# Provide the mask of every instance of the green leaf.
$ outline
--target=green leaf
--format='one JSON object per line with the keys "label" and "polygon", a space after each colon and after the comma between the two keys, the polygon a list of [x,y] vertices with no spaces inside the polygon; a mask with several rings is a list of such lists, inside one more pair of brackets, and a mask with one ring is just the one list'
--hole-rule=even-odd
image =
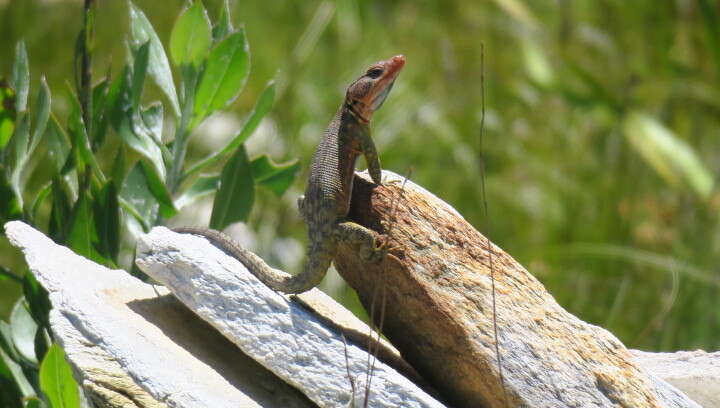
{"label": "green leaf", "polygon": [[79,196],[73,208],[68,225],[68,233],[66,243],[70,248],[78,254],[98,263],[106,265],[110,264],[108,259],[103,256],[99,250],[101,247],[100,239],[92,209],[92,200],[88,193],[86,192]]}
{"label": "green leaf", "polygon": [[14,153],[14,161],[13,166],[14,168],[21,167],[27,155],[30,136],[30,116],[27,112],[20,115],[19,123],[10,142],[13,147],[12,149]]}
{"label": "green leaf", "polygon": [[155,170],[164,181],[165,177],[165,169],[160,139],[162,130],[162,105],[156,104],[141,113],[139,109],[132,109],[133,104],[131,96],[133,79],[128,69],[125,69],[121,77],[115,80],[111,86],[108,95],[107,109],[111,124],[115,130],[129,147],[139,153],[153,164]]}
{"label": "green leaf", "polygon": [[19,389],[18,385],[14,379],[13,372],[6,361],[14,365],[19,371],[19,367],[0,350],[0,388],[3,392],[0,395],[0,406],[8,408],[24,408],[22,404],[23,396]]}
{"label": "green leaf", "polygon": [[24,359],[33,364],[38,364],[35,352],[34,340],[38,327],[27,308],[24,296],[16,302],[12,310],[10,317],[10,324],[12,332],[12,337],[13,343],[20,356]]}
{"label": "green leaf", "polygon": [[539,25],[537,18],[535,16],[522,0],[495,0],[498,6],[510,16],[530,29],[536,29]]}
{"label": "green leaf", "polygon": [[164,182],[160,179],[154,170],[154,167],[150,165],[146,162],[141,160],[142,169],[147,183],[148,188],[159,204],[159,207],[161,215],[166,218],[170,218],[176,215],[177,211]]}
{"label": "green leaf", "polygon": [[47,291],[41,286],[32,273],[26,272],[23,278],[23,292],[30,312],[36,322],[38,322],[45,327],[49,327],[49,312],[51,308],[51,304],[49,300]]}
{"label": "green leaf", "polygon": [[42,327],[38,327],[34,341],[35,352],[38,359],[42,361],[48,350],[52,342],[48,330]]}
{"label": "green leaf", "polygon": [[45,133],[50,114],[51,100],[51,94],[44,75],[41,79],[41,85],[40,90],[38,93],[37,101],[35,107],[36,113],[35,120],[35,124],[27,154],[28,157],[32,155],[35,149]]}
{"label": "green leaf", "polygon": [[117,185],[122,186],[124,182],[125,178],[126,168],[126,164],[125,160],[126,158],[126,154],[124,146],[120,145],[117,152],[116,156],[113,162],[111,173],[111,178]]}
{"label": "green leaf", "polygon": [[175,200],[175,207],[179,210],[203,197],[210,195],[215,192],[219,184],[220,178],[218,175],[205,176],[201,175],[182,195]]}
{"label": "green leaf", "polygon": [[120,214],[117,190],[113,181],[108,181],[96,195],[93,205],[93,211],[96,227],[99,237],[99,249],[104,258],[111,260],[116,264],[119,250],[120,228]]}
{"label": "green leaf", "polygon": [[126,177],[120,195],[125,206],[129,206],[132,210],[130,213],[140,221],[145,227],[150,226],[155,224],[155,220],[159,206],[157,201],[150,190],[143,167],[140,163],[136,163]]}
{"label": "green leaf", "polygon": [[231,14],[229,4],[229,0],[224,0],[222,4],[218,19],[218,24],[213,28],[212,32],[213,42],[217,43],[219,41],[225,38],[226,36],[234,31],[231,20]]}
{"label": "green leaf", "polygon": [[140,114],[144,124],[149,134],[158,146],[162,148],[162,132],[164,115],[163,114],[163,105],[159,103],[154,103],[142,110]]}
{"label": "green leaf", "polygon": [[720,22],[718,18],[717,5],[710,0],[700,0],[697,2],[701,17],[703,18],[703,22],[706,29],[710,52],[714,58],[718,73],[720,73]]}
{"label": "green leaf", "polygon": [[297,41],[295,48],[294,47],[292,58],[297,66],[302,66],[310,55],[312,51],[317,45],[319,39],[332,20],[335,12],[335,6],[336,2],[326,0],[319,3],[310,22],[306,26],[305,30]]}
{"label": "green leaf", "polygon": [[631,144],[646,161],[671,185],[678,186],[684,181],[699,196],[706,200],[710,195],[713,187],[713,176],[700,160],[691,146],[654,118],[644,113],[636,111],[628,114],[623,125],[625,135]]}
{"label": "green leaf", "polygon": [[280,164],[276,164],[265,154],[254,159],[251,164],[252,172],[255,182],[269,189],[279,196],[283,194],[291,185],[300,166],[297,160],[291,162]]}
{"label": "green leaf", "polygon": [[554,72],[541,44],[533,37],[529,36],[521,41],[522,47],[522,53],[524,58],[525,68],[530,79],[536,84],[546,88],[551,87],[554,83],[555,77]]}
{"label": "green leaf", "polygon": [[174,113],[176,117],[180,117],[180,110],[176,91],[166,54],[160,40],[145,14],[129,0],[129,11],[132,47],[137,48],[149,41],[149,57],[148,72],[160,88],[168,98]]}
{"label": "green leaf", "polygon": [[7,179],[0,168],[0,224],[3,224],[8,221],[22,218],[22,206],[11,184],[7,180]]}
{"label": "green leaf", "polygon": [[68,222],[71,212],[71,204],[69,196],[64,186],[61,176],[56,176],[52,179],[51,189],[53,201],[50,216],[48,228],[49,234],[52,239],[60,243],[64,243],[66,237]]}
{"label": "green leaf", "polygon": [[105,114],[113,128],[117,131],[120,127],[122,122],[126,119],[132,103],[131,98],[131,93],[132,75],[129,66],[125,66],[121,74],[112,81],[108,90],[105,106]]}
{"label": "green leaf", "polygon": [[181,14],[173,28],[170,40],[170,50],[174,63],[178,66],[189,64],[199,67],[207,53],[212,41],[211,36],[211,24],[206,11],[199,0]]}
{"label": "green leaf", "polygon": [[1,266],[0,267],[0,280],[12,280],[16,282],[17,283],[22,283],[22,279],[16,275],[8,269]]}
{"label": "green leaf", "polygon": [[51,191],[52,190],[52,186],[51,182],[47,182],[40,190],[33,201],[30,212],[31,220],[32,223],[37,225],[37,218],[38,220],[40,210],[45,200]]}
{"label": "green leaf", "polygon": [[12,187],[19,202],[20,207],[23,208],[23,201],[22,196],[23,186],[21,183],[21,175],[27,156],[27,151],[30,134],[30,123],[29,114],[23,114],[12,138],[10,144],[14,153],[14,161],[11,172],[10,181]]}
{"label": "green leaf", "polygon": [[11,359],[15,361],[19,361],[20,357],[14,345],[12,334],[12,330],[10,325],[4,321],[0,321],[0,351],[2,351]]}
{"label": "green leaf", "polygon": [[53,408],[80,408],[80,403],[78,385],[72,375],[72,369],[65,359],[64,353],[58,344],[53,344],[48,351],[42,362],[40,370],[40,388],[50,401]]}
{"label": "green leaf", "polygon": [[109,79],[104,79],[93,88],[92,99],[92,128],[91,143],[93,151],[97,151],[103,143],[107,132],[107,128],[109,120],[107,105],[108,99]]}
{"label": "green leaf", "polygon": [[[4,351],[0,350],[0,359],[4,364],[5,368],[11,373],[13,384],[21,394],[23,398],[26,398],[36,396],[36,393],[19,364],[11,359]],[[2,391],[6,391],[4,387]]]}
{"label": "green leaf", "polygon": [[275,96],[275,83],[271,80],[267,84],[257,101],[253,109],[240,130],[223,149],[194,165],[186,172],[185,177],[190,176],[218,162],[234,151],[252,135],[271,108],[273,104]]}
{"label": "green leaf", "polygon": [[38,94],[36,105],[37,115],[35,129],[30,137],[30,118],[28,114],[21,115],[22,117],[11,142],[15,155],[15,159],[11,174],[11,185],[12,185],[21,207],[23,206],[22,193],[24,187],[22,178],[23,172],[30,157],[34,151],[45,132],[50,112],[50,92],[43,76],[41,80],[41,88]]}
{"label": "green leaf", "polygon": [[720,287],[720,277],[713,269],[701,268],[692,264],[686,260],[663,253],[642,250],[635,247],[611,244],[593,243],[575,243],[568,245],[564,245],[557,248],[557,255],[564,257],[574,257],[585,260],[593,258],[599,258],[607,260],[616,260],[630,263],[668,274],[679,273],[689,280],[693,280],[714,288]]}
{"label": "green leaf", "polygon": [[134,112],[138,110],[143,92],[145,80],[148,69],[149,55],[150,41],[147,41],[138,48],[134,53],[134,59],[132,79],[131,90],[130,92],[132,104],[132,111]]}
{"label": "green leaf", "polygon": [[166,175],[165,170],[162,152],[160,148],[151,135],[142,118],[139,113],[127,117],[121,124],[118,132],[128,146],[140,154],[152,163],[156,172],[163,181]]}
{"label": "green leaf", "polygon": [[68,128],[76,155],[77,164],[89,164],[97,177],[101,182],[105,182],[105,177],[98,163],[92,150],[84,122],[82,118],[80,105],[77,99],[71,94],[69,99],[71,103],[71,111],[68,120]]}
{"label": "green leaf", "polygon": [[195,94],[194,121],[191,129],[198,123],[217,109],[224,108],[236,98],[245,85],[249,71],[250,63],[249,58],[249,47],[243,29],[230,35],[219,43],[212,49],[208,58],[206,67]]}
{"label": "green leaf", "polygon": [[221,174],[220,185],[215,197],[210,223],[210,227],[219,230],[223,229],[230,224],[239,221],[246,221],[251,209],[254,199],[254,184],[252,170],[244,145],[241,145],[236,152],[224,167]]}
{"label": "green leaf", "polygon": [[26,110],[29,91],[29,83],[30,79],[28,59],[26,47],[24,41],[19,41],[16,47],[16,52],[15,61],[12,69],[12,73],[10,79],[10,83],[15,92],[15,108],[18,113]]}
{"label": "green leaf", "polygon": [[54,115],[51,114],[51,116],[48,127],[47,126],[46,136],[48,144],[48,153],[57,173],[59,174],[63,168],[67,160],[71,150],[71,144],[66,133],[60,125]]}
{"label": "green leaf", "polygon": [[2,151],[10,140],[15,128],[15,119],[16,115],[15,104],[15,94],[13,90],[4,79],[0,79],[0,151]]}
{"label": "green leaf", "polygon": [[23,400],[25,404],[23,408],[41,408],[45,407],[45,406],[42,400],[36,397],[30,397]]}

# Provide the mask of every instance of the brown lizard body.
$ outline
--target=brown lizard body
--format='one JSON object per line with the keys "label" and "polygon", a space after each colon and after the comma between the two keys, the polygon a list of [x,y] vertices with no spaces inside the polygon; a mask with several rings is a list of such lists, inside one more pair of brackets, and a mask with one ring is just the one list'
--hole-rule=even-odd
{"label": "brown lizard body", "polygon": [[372,231],[358,224],[346,220],[349,209],[356,160],[360,154],[364,154],[371,178],[377,184],[381,184],[381,169],[376,149],[370,135],[369,122],[374,112],[382,105],[405,61],[404,56],[399,55],[370,66],[366,72],[348,87],[345,100],[327,129],[314,155],[305,193],[297,202],[302,217],[308,225],[308,236],[309,242],[306,265],[300,274],[293,276],[270,267],[262,259],[219,231],[204,228],[182,227],[174,231],[201,235],[239,260],[247,269],[270,288],[286,293],[301,293],[318,285],[325,275],[335,255],[337,243],[346,241],[360,243],[363,257],[370,260],[382,254],[375,241]]}

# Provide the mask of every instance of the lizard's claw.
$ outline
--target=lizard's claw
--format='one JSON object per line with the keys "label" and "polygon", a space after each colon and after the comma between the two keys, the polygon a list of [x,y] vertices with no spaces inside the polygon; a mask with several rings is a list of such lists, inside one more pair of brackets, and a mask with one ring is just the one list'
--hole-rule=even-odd
{"label": "lizard's claw", "polygon": [[390,246],[387,238],[383,237],[382,239],[376,239],[374,245],[366,250],[362,257],[368,262],[373,263],[377,263],[381,261],[390,251],[396,249],[396,246]]}
{"label": "lizard's claw", "polygon": [[384,174],[381,181],[381,185],[385,185],[402,183],[404,180],[399,178],[393,177],[387,174]]}

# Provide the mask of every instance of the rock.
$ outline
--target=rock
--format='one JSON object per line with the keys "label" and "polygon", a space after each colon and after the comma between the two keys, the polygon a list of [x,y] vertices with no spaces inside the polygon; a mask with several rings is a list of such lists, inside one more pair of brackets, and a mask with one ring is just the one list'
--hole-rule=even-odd
{"label": "rock", "polygon": [[631,350],[637,364],[647,371],[676,387],[705,408],[720,408],[720,352],[708,353],[700,350],[694,351],[681,351],[673,353],[654,353],[635,350]]}
{"label": "rock", "polygon": [[13,245],[21,249],[32,272],[48,291],[53,307],[51,314],[51,328],[66,352],[78,380],[93,401],[113,407],[209,407],[307,407],[314,406],[304,396],[245,355],[171,296],[157,296],[153,288],[121,270],[111,270],[88,260],[55,243],[38,231],[23,223],[15,221],[5,224],[6,234]]}
{"label": "rock", "polygon": [[[378,263],[367,263],[357,256],[358,249],[349,244],[342,244],[335,264],[341,275],[357,292],[362,303],[386,336],[401,352],[403,357],[455,407],[699,407],[694,402],[663,381],[651,379],[636,365],[632,356],[619,340],[606,330],[586,323],[564,310],[535,278],[510,256],[477,231],[453,208],[422,188],[389,172],[384,172],[384,186],[373,185],[366,176],[356,177],[350,219],[383,234],[380,238],[389,241],[390,255]],[[503,377],[499,371],[495,344],[493,312],[495,308]],[[494,309],[490,264],[493,269],[496,305]]]}
{"label": "rock", "polygon": [[168,406],[154,399],[151,395],[135,383],[114,358],[84,337],[57,308],[50,312],[50,323],[57,341],[63,348],[67,357],[74,368],[74,373],[80,384],[85,391],[85,395],[98,407],[119,408],[163,408]]}
{"label": "rock", "polygon": [[[303,392],[310,400],[323,407],[359,406],[363,406],[369,366],[374,365],[370,379],[369,407],[440,407],[444,406],[394,369],[380,361],[370,363],[373,359],[360,345],[345,341],[335,327],[326,325],[328,319],[320,317],[289,296],[282,295],[268,288],[244,268],[237,260],[226,254],[203,238],[185,234],[179,234],[162,227],[156,227],[148,234],[139,238],[136,263],[146,273],[169,288],[182,302],[234,343],[245,353],[282,379]],[[316,289],[312,294],[303,298],[311,304],[318,302],[328,305],[336,304]],[[339,306],[329,306],[328,311]]]}
{"label": "rock", "polygon": [[[667,360],[629,352],[614,336],[567,313],[523,267],[467,224],[455,210],[412,182],[403,187],[397,175],[385,172],[386,186],[379,187],[357,177],[351,218],[390,236],[390,255],[378,264],[362,264],[351,245],[342,245],[336,265],[378,324],[422,377],[387,342],[371,342],[382,362],[366,352],[369,328],[316,289],[300,296],[284,296],[268,289],[235,260],[201,238],[174,233],[161,227],[142,237],[138,246],[138,266],[166,286],[205,322],[161,288],[161,294],[123,271],[110,270],[77,255],[21,222],[6,223],[6,233],[12,244],[22,249],[32,272],[49,292],[52,303],[51,325],[87,394],[100,406],[118,407],[275,406],[291,407],[364,405],[366,379],[371,378],[369,406],[442,407],[434,395],[459,407],[700,407],[665,379],[707,404],[717,403],[716,355],[704,362],[694,355]],[[499,347],[504,375],[501,381],[495,353],[490,263],[494,271]]]}

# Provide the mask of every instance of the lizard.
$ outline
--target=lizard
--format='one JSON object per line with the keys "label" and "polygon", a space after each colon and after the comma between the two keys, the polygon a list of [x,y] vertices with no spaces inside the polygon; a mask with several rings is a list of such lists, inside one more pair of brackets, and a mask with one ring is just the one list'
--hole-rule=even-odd
{"label": "lizard", "polygon": [[263,283],[276,291],[291,294],[304,292],[318,285],[325,275],[332,262],[339,242],[350,242],[360,244],[360,256],[369,261],[377,261],[384,255],[386,241],[379,245],[371,230],[346,219],[349,211],[356,160],[361,153],[365,158],[370,176],[375,184],[382,185],[381,169],[378,153],[370,134],[369,124],[373,114],[381,107],[405,63],[404,55],[398,55],[372,65],[356,80],[347,89],[344,100],[325,132],[323,138],[314,154],[305,192],[298,200],[299,211],[308,228],[308,244],[305,267],[298,275],[291,275],[271,267],[261,258],[245,248],[222,232],[207,228],[187,227],[173,228],[174,231],[202,236],[238,260]]}

